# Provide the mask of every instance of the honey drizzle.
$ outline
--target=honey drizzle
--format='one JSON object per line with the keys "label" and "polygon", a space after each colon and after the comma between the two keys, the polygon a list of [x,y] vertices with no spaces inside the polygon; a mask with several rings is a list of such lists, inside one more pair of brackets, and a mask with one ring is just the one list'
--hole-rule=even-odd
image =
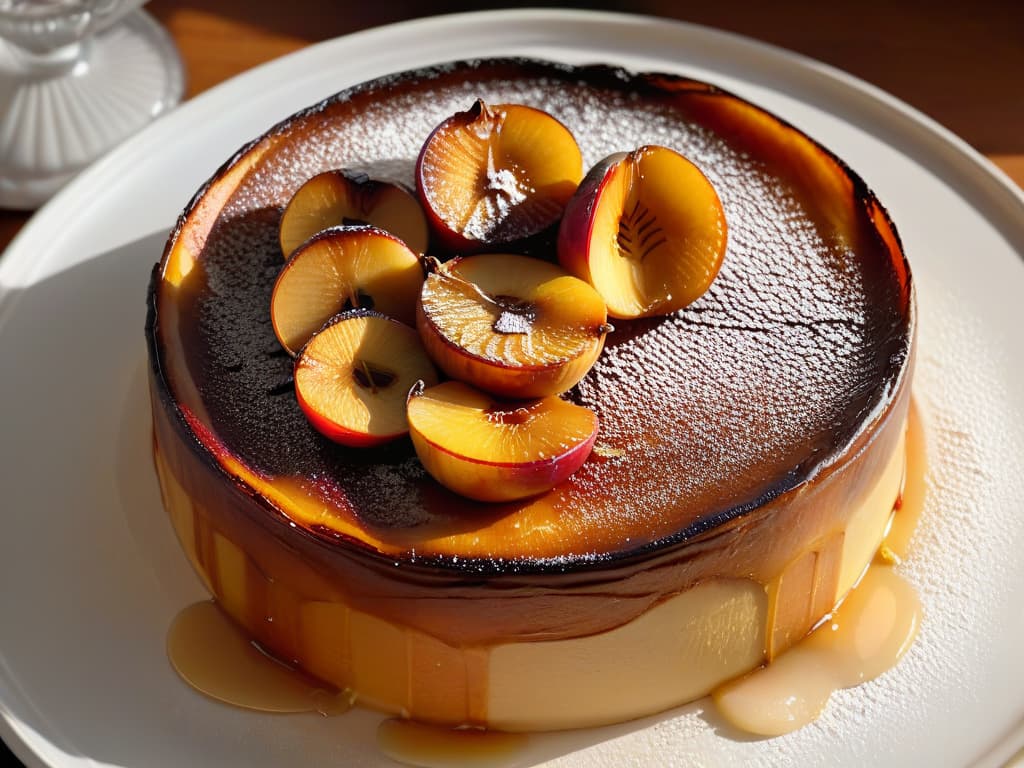
{"label": "honey drizzle", "polygon": [[466,682],[466,704],[467,722],[471,725],[479,727],[485,726],[487,722],[488,700],[489,695],[487,683],[489,676],[490,653],[485,649],[473,648],[464,650]]}
{"label": "honey drizzle", "polygon": [[[167,639],[167,653],[173,667],[190,686],[213,699],[241,708],[270,713],[317,712],[325,716],[343,714],[353,707],[355,696],[351,691],[331,691],[264,652],[212,601],[202,601],[183,609],[171,624]],[[386,719],[377,730],[377,744],[383,754],[402,763],[427,768],[483,768],[505,766],[527,743],[528,735],[469,728],[448,729],[401,719]],[[485,692],[468,685],[467,691],[469,718],[483,722],[486,718]],[[467,654],[468,677],[473,680],[487,663],[486,651]]]}
{"label": "honey drizzle", "polygon": [[897,563],[906,555],[910,538],[918,522],[924,501],[925,448],[923,430],[916,408],[912,406],[908,419],[905,478],[901,495],[895,506],[893,520],[879,550],[879,556],[837,610],[810,635],[767,665],[719,687],[711,694],[718,711],[733,727],[762,736],[776,736],[791,732],[816,720],[833,692],[876,678],[896,664],[914,640],[921,618],[921,605],[915,590],[888,563]]}
{"label": "honey drizzle", "polygon": [[734,726],[750,733],[773,736],[789,733],[817,719],[834,691],[871,680],[889,669],[900,659],[915,637],[920,619],[920,605],[915,590],[889,566],[877,565],[871,568],[829,621],[771,664],[716,689],[712,696],[720,714]]}
{"label": "honey drizzle", "polygon": [[167,653],[172,666],[189,685],[213,699],[242,708],[273,713],[317,712],[325,715],[338,715],[351,708],[354,698],[349,691],[338,692],[328,689],[268,655],[256,645],[210,600],[191,605],[179,613],[171,625],[167,639]]}
{"label": "honey drizzle", "polygon": [[917,408],[913,402],[908,415],[907,438],[907,461],[902,491],[894,512],[893,520],[880,549],[880,555],[883,561],[897,563],[907,556],[911,538],[916,528],[924,506],[925,494],[925,479],[927,459],[923,425]]}

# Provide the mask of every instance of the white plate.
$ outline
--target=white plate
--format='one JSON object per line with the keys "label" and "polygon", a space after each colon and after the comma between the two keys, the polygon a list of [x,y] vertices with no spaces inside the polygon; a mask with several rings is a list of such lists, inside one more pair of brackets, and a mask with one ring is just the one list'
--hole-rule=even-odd
{"label": "white plate", "polygon": [[205,595],[179,550],[160,505],[150,460],[143,334],[145,288],[169,228],[196,188],[242,143],[292,112],[344,87],[384,73],[449,60],[456,39],[460,56],[521,55],[677,72],[716,82],[782,115],[837,152],[870,183],[896,220],[918,282],[921,333],[915,391],[930,427],[929,500],[905,573],[919,588],[927,613],[918,641],[898,667],[878,680],[834,696],[821,720],[797,733],[768,741],[736,737],[701,702],[664,715],[609,728],[534,738],[522,764],[619,766],[626,764],[891,766],[1001,764],[1024,742],[1024,599],[1024,400],[1020,329],[1024,323],[1024,195],[964,143],[888,95],[820,64],[734,36],[660,19],[562,11],[512,11],[436,18],[377,29],[321,44],[243,75],[195,99],[128,142],[72,183],[31,221],[0,261],[0,487],[4,492],[0,566],[0,734],[30,766],[371,765],[386,763],[373,746],[376,715],[358,711],[339,718],[258,715],[213,703],[184,686],[169,667],[164,650],[165,633],[176,611]]}

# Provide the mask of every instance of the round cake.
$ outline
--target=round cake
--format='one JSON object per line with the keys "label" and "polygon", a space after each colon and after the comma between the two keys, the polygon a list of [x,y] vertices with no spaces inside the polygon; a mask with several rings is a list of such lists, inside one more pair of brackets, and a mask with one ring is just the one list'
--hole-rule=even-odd
{"label": "round cake", "polygon": [[[889,216],[863,181],[831,153],[784,121],[712,85],[669,75],[505,59],[464,62],[389,76],[339,93],[271,128],[232,157],[188,204],[153,275],[147,324],[156,464],[165,504],[187,555],[221,607],[274,655],[378,708],[431,723],[515,730],[560,729],[626,720],[690,701],[777,655],[809,632],[849,591],[876,553],[901,492],[914,337],[914,300],[909,268]],[[443,488],[425,472],[407,438],[373,449],[332,444],[309,425],[295,400],[291,359],[275,339],[269,312],[271,291],[284,262],[277,232],[283,211],[297,188],[319,172],[345,167],[412,183],[418,151],[435,125],[478,99],[497,104],[525,104],[545,110],[573,131],[588,167],[608,154],[653,144],[675,148],[699,168],[717,191],[729,226],[722,269],[708,291],[692,305],[663,317],[617,321],[595,366],[565,397],[597,412],[600,428],[593,453],[571,478],[538,497],[507,503],[477,503]]]}

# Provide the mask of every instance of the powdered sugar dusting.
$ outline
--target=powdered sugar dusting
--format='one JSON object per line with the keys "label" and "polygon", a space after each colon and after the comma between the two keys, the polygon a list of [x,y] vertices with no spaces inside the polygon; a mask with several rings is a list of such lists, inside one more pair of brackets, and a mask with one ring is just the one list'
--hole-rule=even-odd
{"label": "powdered sugar dusting", "polygon": [[[393,78],[325,106],[320,113],[279,128],[271,148],[230,201],[203,254],[204,271],[197,271],[193,371],[201,382],[218,434],[265,473],[314,476],[326,503],[343,496],[360,524],[460,546],[468,527],[465,504],[423,474],[407,441],[366,453],[329,444],[309,427],[290,394],[267,395],[289,377],[290,360],[281,356],[266,316],[272,279],[282,262],[276,239],[277,219],[294,190],[315,173],[338,167],[354,167],[411,184],[416,155],[435,125],[481,98],[490,103],[524,103],[549,111],[576,135],[587,167],[611,153],[659,143],[681,151],[705,173],[722,198],[730,231],[723,269],[708,293],[690,307],[660,320],[618,321],[596,366],[568,397],[594,408],[601,421],[598,448],[582,469],[548,498],[558,512],[545,536],[544,562],[578,562],[670,535],[706,517],[750,502],[791,481],[799,467],[811,467],[850,439],[884,387],[892,356],[906,353],[885,254],[823,225],[815,204],[763,160],[692,120],[678,99],[626,87],[620,78],[584,81],[570,72],[518,69],[512,80],[500,68],[456,72],[443,68],[414,80]],[[513,525],[527,504],[476,510],[476,525]],[[515,559],[511,551],[489,552],[490,557]],[[608,530],[622,531],[618,541],[608,545]]]}

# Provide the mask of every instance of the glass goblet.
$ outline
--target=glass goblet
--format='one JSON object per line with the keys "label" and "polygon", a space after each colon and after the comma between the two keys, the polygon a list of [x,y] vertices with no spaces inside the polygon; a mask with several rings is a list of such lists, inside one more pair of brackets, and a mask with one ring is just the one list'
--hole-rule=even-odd
{"label": "glass goblet", "polygon": [[38,207],[73,176],[112,147],[178,103],[183,93],[183,68],[177,51],[166,32],[139,8],[144,0],[0,0],[0,207],[26,209]]}

